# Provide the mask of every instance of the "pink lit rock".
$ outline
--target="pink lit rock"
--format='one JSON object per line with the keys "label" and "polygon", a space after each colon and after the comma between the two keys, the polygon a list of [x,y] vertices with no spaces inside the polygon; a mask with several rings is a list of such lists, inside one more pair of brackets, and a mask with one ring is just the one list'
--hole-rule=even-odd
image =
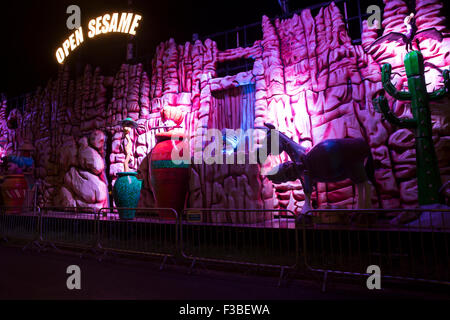
{"label": "pink lit rock", "polygon": [[105,140],[105,136],[103,132],[98,130],[94,130],[96,131],[93,131],[89,138],[89,145],[98,151],[98,152],[103,153],[104,144]]}
{"label": "pink lit rock", "polygon": [[396,131],[389,137],[389,146],[394,149],[399,150],[411,149],[415,144],[414,135],[412,131],[408,129],[400,129]]}
{"label": "pink lit rock", "polygon": [[78,154],[79,164],[84,170],[87,170],[97,175],[101,173],[104,169],[104,163],[103,159],[98,152],[94,149],[90,147],[81,147],[79,150]]}
{"label": "pink lit rock", "polygon": [[[264,208],[265,200],[272,198],[272,192],[267,186],[263,187],[259,175],[258,165],[237,165],[215,164],[209,165],[203,164],[197,165],[193,164],[191,170],[190,191],[191,189],[190,202],[191,207],[234,208],[248,209],[251,208]],[[253,223],[265,218],[263,215],[254,215],[248,216],[243,213],[228,214],[219,210],[217,215],[211,215],[212,222]]]}
{"label": "pink lit rock", "polygon": [[76,207],[77,205],[77,203],[72,194],[65,186],[61,187],[60,192],[55,202],[63,207]]}
{"label": "pink lit rock", "polygon": [[417,204],[418,191],[417,188],[417,181],[415,178],[410,180],[400,183],[400,190],[401,198],[405,203],[416,204]]}
{"label": "pink lit rock", "polygon": [[71,190],[83,201],[90,204],[99,203],[106,201],[107,197],[107,188],[105,183],[101,181],[99,177],[89,172],[80,170],[80,171],[72,167],[69,171],[64,178],[64,182],[67,187]]}
{"label": "pink lit rock", "polygon": [[418,26],[422,29],[431,28],[435,27],[438,30],[442,32],[448,32],[445,27],[445,23],[444,6],[441,1],[433,0],[416,0],[416,12],[417,18],[416,22]]}
{"label": "pink lit rock", "polygon": [[73,137],[69,137],[62,145],[60,151],[61,151],[60,155],[59,162],[63,170],[63,171],[67,171],[71,166],[77,166],[78,162],[78,156],[77,158],[78,149],[75,141]]}
{"label": "pink lit rock", "polygon": [[444,167],[449,166],[450,162],[450,137],[446,136],[447,137],[440,137],[438,142],[435,145],[436,154],[437,154],[438,163],[440,167]]}
{"label": "pink lit rock", "polygon": [[[19,118],[20,128],[13,130],[7,128],[6,99],[0,99],[0,136],[6,141],[0,154],[15,152],[20,139],[31,139],[36,148],[36,176],[43,181],[38,197],[41,204],[51,204],[53,200],[70,205],[99,207],[107,204],[98,199],[107,198],[98,189],[101,185],[106,195],[105,173],[115,179],[118,172],[123,171],[122,135],[117,122],[127,117],[138,120],[141,126],[133,137],[132,167],[143,172],[144,179],[140,207],[154,204],[149,184],[150,175],[145,160],[155,143],[153,127],[161,125],[160,110],[166,105],[183,109],[187,114],[182,124],[187,135],[198,141],[207,129],[212,106],[211,97],[216,91],[251,83],[255,85],[255,127],[269,122],[304,146],[310,148],[324,139],[350,137],[364,137],[371,147],[376,169],[377,186],[383,207],[415,206],[415,182],[414,141],[411,131],[392,127],[373,110],[372,99],[381,91],[380,66],[389,62],[393,67],[393,82],[398,90],[407,90],[407,83],[403,64],[404,46],[393,43],[368,48],[378,34],[363,21],[362,45],[353,45],[346,31],[342,11],[333,3],[313,15],[308,9],[288,19],[271,21],[263,16],[261,25],[263,37],[246,48],[239,47],[220,51],[212,40],[178,44],[172,39],[159,45],[152,62],[152,75],[147,75],[142,65],[123,64],[113,77],[105,77],[100,69],[87,66],[80,78],[73,78],[68,67],[60,69],[55,80],[51,80],[27,99],[24,112]],[[218,166],[202,170],[198,165],[192,170],[190,206],[195,207],[231,208],[235,207],[256,208],[288,207],[297,212],[301,210],[304,197],[299,181],[275,186],[261,178],[258,170],[238,166],[230,172]],[[450,176],[449,153],[450,117],[447,99],[432,105],[433,133],[444,183]],[[450,39],[446,38],[441,44],[431,40],[422,40],[421,47],[427,64],[426,75],[429,92],[442,84],[442,78],[438,69],[448,68]],[[436,0],[416,0],[416,9],[418,30],[433,27],[448,35],[442,3]],[[348,182],[333,184],[319,184],[317,195],[320,206],[352,207],[354,195]],[[403,19],[411,11],[403,0],[386,1],[383,16],[383,34],[405,31]],[[217,78],[216,64],[242,58],[254,59],[253,70]],[[257,216],[229,215],[222,212],[217,221],[244,223],[258,220]],[[397,116],[411,116],[407,102],[398,102],[388,96],[391,108]],[[285,155],[270,157],[263,167],[270,168],[289,158]],[[82,188],[102,197],[94,200],[85,195],[81,196]],[[110,172],[105,172],[103,156],[111,161]],[[106,133],[111,137],[110,146],[104,147]],[[258,129],[254,136],[260,140],[263,135]],[[112,91],[112,97],[108,102],[107,89]],[[78,154],[77,140],[83,153]],[[102,154],[106,150],[111,150],[111,154]]]}
{"label": "pink lit rock", "polygon": [[117,173],[123,172],[124,171],[124,167],[123,162],[121,163],[115,163],[110,166],[110,175],[114,177],[117,177]]}

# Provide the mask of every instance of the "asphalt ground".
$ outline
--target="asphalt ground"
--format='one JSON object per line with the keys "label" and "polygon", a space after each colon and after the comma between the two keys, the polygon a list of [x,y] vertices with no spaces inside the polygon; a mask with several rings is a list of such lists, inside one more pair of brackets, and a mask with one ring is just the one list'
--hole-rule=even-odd
{"label": "asphalt ground", "polygon": [[[198,264],[191,274],[188,267],[169,260],[164,269],[160,271],[160,261],[155,260],[147,261],[114,256],[105,258],[100,263],[94,256],[81,259],[79,254],[64,252],[39,252],[31,250],[23,251],[20,247],[0,246],[0,300],[170,300],[259,300],[287,300],[291,301],[310,300],[370,300],[391,299],[449,300],[448,287],[432,286],[411,288],[407,286],[381,282],[382,290],[369,290],[366,286],[366,279],[348,282],[344,282],[329,276],[326,293],[321,291],[320,276],[312,280],[301,280],[289,277],[278,287],[278,274],[257,274],[251,270],[235,272],[220,271]],[[69,290],[66,283],[69,276],[66,269],[72,265],[80,266],[81,290]]]}

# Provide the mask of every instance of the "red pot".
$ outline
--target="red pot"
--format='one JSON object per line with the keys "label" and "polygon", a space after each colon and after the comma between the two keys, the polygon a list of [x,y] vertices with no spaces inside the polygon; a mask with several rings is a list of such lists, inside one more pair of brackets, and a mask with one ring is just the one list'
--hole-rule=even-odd
{"label": "red pot", "polygon": [[[161,208],[172,208],[176,210],[179,215],[182,215],[188,190],[189,180],[189,164],[184,163],[176,164],[172,160],[172,153],[176,148],[175,153],[179,150],[183,150],[184,143],[182,139],[184,135],[180,133],[168,132],[156,134],[157,143],[153,149],[151,155],[151,182],[155,195],[156,201],[156,205]],[[174,213],[162,212],[159,218],[171,220],[175,219]],[[183,151],[179,151],[178,155],[183,156]]]}
{"label": "red pot", "polygon": [[27,183],[23,175],[7,175],[1,187],[1,193],[3,198],[3,202],[4,206],[11,209],[7,209],[7,213],[20,213],[26,196],[26,192],[28,188]]}

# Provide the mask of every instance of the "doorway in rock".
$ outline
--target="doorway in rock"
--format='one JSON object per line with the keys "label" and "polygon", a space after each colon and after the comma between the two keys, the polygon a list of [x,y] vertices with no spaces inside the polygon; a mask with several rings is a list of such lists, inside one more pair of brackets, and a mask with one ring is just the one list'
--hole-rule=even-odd
{"label": "doorway in rock", "polygon": [[255,115],[255,84],[250,84],[217,91],[212,93],[212,103],[208,127],[221,130],[226,129],[232,129],[234,130],[241,129],[245,131],[254,127]]}
{"label": "doorway in rock", "polygon": [[240,136],[235,136],[237,137],[235,148],[244,143],[248,146],[252,145],[245,134],[248,129],[252,129],[254,127],[255,115],[255,84],[249,84],[212,92],[212,102],[208,126],[209,129],[217,129],[224,133],[224,129],[241,130]]}

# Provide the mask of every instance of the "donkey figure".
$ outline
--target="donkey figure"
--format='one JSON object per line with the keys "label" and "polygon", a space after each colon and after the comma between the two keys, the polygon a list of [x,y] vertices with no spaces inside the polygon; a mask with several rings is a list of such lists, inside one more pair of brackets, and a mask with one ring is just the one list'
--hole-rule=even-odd
{"label": "donkey figure", "polygon": [[[300,179],[302,184],[305,196],[305,203],[302,209],[302,216],[311,211],[311,195],[313,186],[318,182],[337,182],[348,178],[357,185],[358,195],[358,208],[369,208],[371,199],[371,188],[368,182],[370,180],[375,186],[373,160],[369,145],[362,139],[350,138],[325,140],[314,146],[308,153],[306,148],[295,142],[279,131],[274,132],[275,128],[272,124],[265,123],[265,126],[268,130],[263,146],[267,146],[267,155],[273,154],[278,155],[284,151],[287,153],[292,161],[285,162],[270,170],[267,174],[267,178],[275,183],[280,183]],[[278,139],[278,151],[271,150],[272,142],[274,138]]]}

